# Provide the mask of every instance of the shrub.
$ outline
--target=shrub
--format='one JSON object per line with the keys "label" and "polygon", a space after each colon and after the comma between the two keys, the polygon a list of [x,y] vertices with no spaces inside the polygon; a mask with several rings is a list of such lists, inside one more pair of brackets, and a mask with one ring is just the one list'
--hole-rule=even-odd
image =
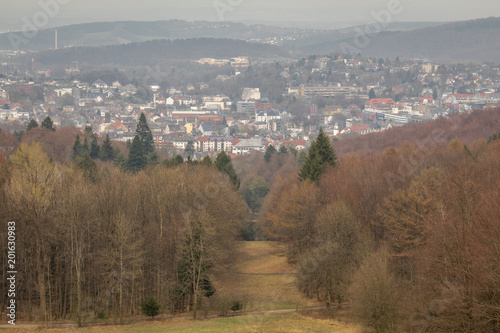
{"label": "shrub", "polygon": [[160,306],[159,305],[154,297],[149,297],[142,302],[141,306],[141,310],[143,314],[147,316],[151,316],[154,320],[154,316],[158,315]]}

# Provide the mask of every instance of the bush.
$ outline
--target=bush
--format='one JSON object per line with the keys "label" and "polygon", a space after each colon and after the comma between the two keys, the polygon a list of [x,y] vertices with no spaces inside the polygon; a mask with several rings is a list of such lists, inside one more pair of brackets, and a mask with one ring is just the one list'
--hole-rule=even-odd
{"label": "bush", "polygon": [[388,269],[388,254],[384,251],[379,251],[368,257],[359,269],[354,278],[350,289],[351,307],[352,314],[359,323],[372,328],[377,332],[392,332],[396,330],[396,326],[399,320],[399,309],[400,297],[396,280]]}
{"label": "bush", "polygon": [[159,310],[160,306],[159,305],[154,297],[149,297],[142,302],[141,306],[141,310],[143,314],[147,316],[151,316],[154,320],[154,316],[159,314]]}
{"label": "bush", "polygon": [[105,320],[109,318],[109,317],[105,310],[101,310],[97,315],[98,319]]}
{"label": "bush", "polygon": [[237,300],[233,300],[231,303],[230,308],[231,311],[236,312],[240,310],[242,310],[243,306],[242,302],[241,302]]}

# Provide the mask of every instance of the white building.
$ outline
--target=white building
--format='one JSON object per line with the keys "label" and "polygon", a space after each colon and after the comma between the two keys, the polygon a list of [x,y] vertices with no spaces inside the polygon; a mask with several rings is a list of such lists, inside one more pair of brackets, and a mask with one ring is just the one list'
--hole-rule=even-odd
{"label": "white building", "polygon": [[244,88],[242,94],[242,100],[246,101],[253,100],[260,100],[261,98],[260,88]]}
{"label": "white building", "polygon": [[264,152],[264,145],[261,138],[254,138],[252,139],[244,139],[237,143],[233,146],[233,154],[248,154],[253,151],[257,151]]}

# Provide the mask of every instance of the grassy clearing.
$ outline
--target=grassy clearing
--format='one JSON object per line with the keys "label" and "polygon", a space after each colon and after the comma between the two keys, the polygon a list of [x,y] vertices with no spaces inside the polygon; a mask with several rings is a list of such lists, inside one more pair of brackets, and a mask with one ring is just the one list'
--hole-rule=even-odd
{"label": "grassy clearing", "polygon": [[185,333],[212,332],[230,333],[237,332],[266,332],[270,333],[281,332],[293,333],[304,332],[329,332],[352,333],[359,332],[339,322],[332,320],[314,319],[302,316],[298,313],[289,313],[285,314],[271,314],[251,316],[216,319],[202,321],[180,320],[174,320],[167,322],[143,322],[131,325],[97,327],[77,329],[60,329],[42,330],[45,332],[80,332],[84,333],[105,332],[120,332],[131,333],[138,332],[145,333],[162,332]]}
{"label": "grassy clearing", "polygon": [[240,242],[237,253],[238,259],[236,263],[227,269],[216,273],[216,287],[218,291],[218,297],[224,299],[236,299],[244,302],[244,311],[284,309],[296,308],[297,304],[300,308],[304,307],[322,305],[306,298],[297,290],[295,283],[294,268],[287,262],[284,245],[273,242]]}

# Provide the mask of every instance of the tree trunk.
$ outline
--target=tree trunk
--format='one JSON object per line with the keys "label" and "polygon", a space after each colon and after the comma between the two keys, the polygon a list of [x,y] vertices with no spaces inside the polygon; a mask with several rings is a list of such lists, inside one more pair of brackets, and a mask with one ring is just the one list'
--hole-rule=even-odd
{"label": "tree trunk", "polygon": [[40,320],[47,321],[46,297],[45,292],[46,292],[44,275],[44,271],[42,265],[41,241],[38,239],[36,250],[36,261],[38,278],[38,282],[40,298]]}

